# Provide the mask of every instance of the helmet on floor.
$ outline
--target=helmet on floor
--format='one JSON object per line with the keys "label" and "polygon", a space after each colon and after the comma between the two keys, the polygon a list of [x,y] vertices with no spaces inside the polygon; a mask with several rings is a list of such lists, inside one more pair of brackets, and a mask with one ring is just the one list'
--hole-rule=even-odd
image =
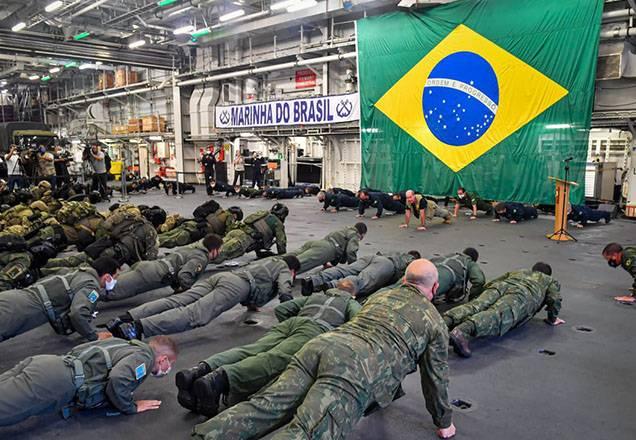
{"label": "helmet on floor", "polygon": [[276,216],[282,221],[284,222],[285,218],[287,217],[289,213],[289,209],[284,204],[280,203],[276,203],[276,204],[272,206],[270,212]]}
{"label": "helmet on floor", "polygon": [[237,206],[233,206],[227,209],[236,219],[236,221],[240,221],[242,220],[244,216],[243,212],[241,208]]}

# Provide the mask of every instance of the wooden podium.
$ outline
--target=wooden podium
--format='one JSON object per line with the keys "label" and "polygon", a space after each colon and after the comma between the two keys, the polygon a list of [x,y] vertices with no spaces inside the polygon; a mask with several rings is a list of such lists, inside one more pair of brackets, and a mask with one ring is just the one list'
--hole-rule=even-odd
{"label": "wooden podium", "polygon": [[569,181],[555,177],[549,177],[549,180],[555,181],[556,188],[555,195],[555,215],[554,232],[546,236],[549,239],[556,241],[577,241],[572,235],[567,232],[567,209],[569,205],[570,193],[570,186],[578,186],[577,182]]}

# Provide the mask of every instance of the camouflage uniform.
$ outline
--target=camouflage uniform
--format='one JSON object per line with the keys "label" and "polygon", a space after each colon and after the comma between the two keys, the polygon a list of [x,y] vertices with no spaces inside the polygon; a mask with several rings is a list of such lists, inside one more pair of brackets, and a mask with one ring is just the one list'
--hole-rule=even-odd
{"label": "camouflage uniform", "polygon": [[356,298],[362,298],[367,296],[379,289],[393,283],[397,282],[403,275],[405,270],[409,263],[416,258],[409,254],[394,254],[392,255],[375,255],[358,258],[354,263],[347,265],[340,265],[312,274],[310,277],[315,292],[324,288],[334,288],[338,282],[338,280],[345,279],[352,281],[356,287]]}
{"label": "camouflage uniform", "polygon": [[[80,409],[97,407],[108,402],[124,414],[133,414],[137,412],[137,407],[133,399],[133,392],[146,378],[154,366],[154,353],[151,347],[139,341],[131,342],[113,338],[106,340],[91,342],[76,346],[64,356],[40,355],[27,358],[11,369],[0,375],[0,426],[12,425],[32,416],[52,411],[59,411],[69,407],[76,407]],[[81,366],[85,386],[75,382],[80,369],[73,367],[76,359]],[[109,369],[104,352],[106,351],[112,363]],[[89,393],[89,387],[96,393]]]}
{"label": "camouflage uniform", "polygon": [[292,282],[292,275],[286,263],[281,259],[273,257],[250,264],[247,268],[231,273],[219,273],[196,283],[188,291],[147,303],[133,309],[128,312],[133,319],[140,322],[143,329],[143,335],[148,337],[160,334],[168,334],[181,332],[206,325],[221,314],[238,304],[246,305],[262,306],[278,295],[283,296],[291,296]]}
{"label": "camouflage uniform", "polygon": [[337,440],[346,438],[368,407],[376,402],[382,409],[391,403],[402,380],[419,366],[422,389],[428,409],[436,426],[443,428],[450,426],[452,414],[447,395],[448,379],[448,333],[443,321],[436,309],[421,293],[411,286],[403,286],[372,296],[359,313],[349,322],[308,342],[293,358],[289,366],[272,385],[256,394],[249,401],[240,403],[206,422],[195,426],[193,434],[194,439],[228,439],[237,440],[259,438],[294,417],[273,439],[322,439]]}
{"label": "camouflage uniform", "polygon": [[260,197],[263,195],[263,191],[264,190],[260,189],[251,188],[243,186],[239,191],[239,196],[242,196],[248,198],[255,198]]}
{"label": "camouflage uniform", "polygon": [[82,268],[62,275],[51,276],[40,280],[35,284],[22,290],[11,290],[0,292],[0,341],[8,339],[44,324],[48,321],[58,334],[68,335],[76,331],[89,340],[97,340],[97,334],[91,323],[99,295],[99,278],[96,271],[91,268]]}
{"label": "camouflage uniform", "polygon": [[269,249],[275,242],[279,255],[286,253],[286,237],[284,225],[279,218],[267,211],[258,211],[245,218],[244,223],[238,223],[237,226],[226,234],[223,240],[223,244],[220,255],[213,262],[218,263],[239,257],[249,252],[264,249]]}
{"label": "camouflage uniform", "polygon": [[221,368],[226,372],[229,384],[228,399],[233,404],[245,400],[281,374],[291,360],[292,356],[310,340],[319,335],[335,328],[350,320],[359,310],[361,306],[347,293],[334,288],[323,294],[319,294],[282,303],[275,308],[275,313],[279,323],[254,343],[231,349],[214,355],[204,361],[213,370]]}
{"label": "camouflage uniform", "polygon": [[234,223],[234,217],[229,211],[222,209],[218,210],[205,216],[206,217],[186,221],[181,224],[169,232],[163,233],[159,235],[159,241],[160,247],[169,248],[177,246],[181,246],[192,243],[200,239],[209,233],[213,233],[222,237],[229,231]]}
{"label": "camouflage uniform", "polygon": [[92,236],[94,236],[101,223],[104,221],[104,217],[98,213],[94,205],[88,202],[80,201],[73,201],[69,202],[62,202],[62,206],[55,215],[58,222],[62,225],[65,236],[69,244],[76,244],[79,239],[79,235],[80,231],[85,231]]}
{"label": "camouflage uniform", "polygon": [[60,269],[75,268],[91,264],[93,260],[85,253],[81,252],[70,256],[54,258],[49,259],[45,265],[39,270],[44,276],[57,273]]}
{"label": "camouflage uniform", "polygon": [[625,270],[632,276],[633,280],[632,288],[633,296],[636,296],[636,247],[627,247],[623,249],[622,256],[621,267]]}
{"label": "camouflage uniform", "polygon": [[554,322],[561,308],[560,284],[552,277],[539,272],[528,270],[521,270],[508,273],[499,278],[488,283],[481,294],[476,298],[465,304],[445,312],[444,319],[450,329],[460,330],[466,337],[502,336],[513,328],[523,325],[542,309],[546,308],[550,322]]}
{"label": "camouflage uniform", "polygon": [[350,264],[356,261],[359,247],[359,236],[357,230],[352,226],[341,230],[333,232],[329,234],[320,240],[308,241],[299,249],[288,254],[298,257],[301,264],[301,269],[297,273],[301,273],[323,265],[327,263],[334,265],[341,263],[346,263]]}
{"label": "camouflage uniform", "polygon": [[21,252],[9,251],[0,252],[0,291],[8,290],[18,287],[19,283],[27,276],[32,262],[32,257],[30,253],[26,251]]}
{"label": "camouflage uniform", "polygon": [[199,234],[196,234],[199,229],[198,223],[194,220],[189,220],[182,223],[178,226],[169,231],[160,233],[158,236],[159,247],[168,248],[173,248],[179,246],[184,246],[193,242],[193,236],[195,237]]}
{"label": "camouflage uniform", "polygon": [[[446,297],[447,300],[461,300],[468,291],[469,298],[472,299],[479,295],[483,290],[485,282],[485,276],[479,265],[475,262],[466,254],[454,253],[443,256],[432,258],[430,261],[436,266],[439,276],[439,286],[435,296],[437,298]],[[471,287],[469,291],[468,284],[470,281]]]}
{"label": "camouflage uniform", "polygon": [[145,292],[167,286],[186,288],[190,288],[205,269],[209,261],[207,249],[196,245],[176,249],[160,259],[152,261],[141,261],[133,265],[130,269],[119,274],[117,278],[117,283],[113,290],[107,292],[102,300],[108,301],[121,300]]}

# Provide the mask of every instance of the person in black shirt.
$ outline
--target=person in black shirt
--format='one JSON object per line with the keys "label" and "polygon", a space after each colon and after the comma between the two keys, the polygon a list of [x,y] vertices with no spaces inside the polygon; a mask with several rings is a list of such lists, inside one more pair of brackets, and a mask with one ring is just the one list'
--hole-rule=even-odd
{"label": "person in black shirt", "polygon": [[210,147],[210,151],[202,155],[201,160],[200,160],[204,167],[205,182],[206,186],[206,190],[208,195],[213,195],[213,190],[210,185],[212,181],[216,180],[215,175],[216,156],[218,153],[218,151],[214,151],[214,147]]}

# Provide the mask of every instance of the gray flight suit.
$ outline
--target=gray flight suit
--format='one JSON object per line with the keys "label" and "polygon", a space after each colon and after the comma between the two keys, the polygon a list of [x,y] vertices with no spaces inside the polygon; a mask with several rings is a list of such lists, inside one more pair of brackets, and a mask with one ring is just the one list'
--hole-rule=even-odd
{"label": "gray flight suit", "polygon": [[0,292],[0,341],[6,340],[44,324],[48,321],[58,334],[68,335],[76,331],[89,340],[97,340],[97,334],[91,323],[99,295],[99,278],[96,271],[89,267],[84,267],[65,274],[49,276],[23,290],[11,290]]}
{"label": "gray flight suit", "polygon": [[205,269],[208,263],[208,251],[199,244],[177,248],[159,260],[149,261],[141,261],[132,266],[129,270],[123,272],[117,276],[117,283],[114,288],[105,294],[102,300],[107,301],[113,301],[131,297],[141,293],[167,286],[190,288]]}
{"label": "gray flight suit", "polygon": [[415,259],[412,255],[404,253],[405,254],[383,255],[377,255],[362,257],[357,260],[353,263],[348,265],[340,265],[321,271],[310,276],[315,292],[323,288],[323,287],[334,288],[340,279],[344,279],[352,281],[356,287],[356,298],[362,298],[367,296],[381,288],[397,282],[404,272],[409,263]]}
{"label": "gray flight suit", "polygon": [[[439,278],[439,286],[434,298],[439,298],[454,299],[458,300],[463,298],[468,291],[471,300],[480,294],[483,290],[485,282],[485,276],[478,263],[474,262],[468,255],[460,253],[454,253],[443,256],[431,258],[430,261],[435,265],[438,270]],[[468,288],[468,282],[472,287]]]}
{"label": "gray flight suit", "polygon": [[318,294],[285,302],[275,307],[275,313],[279,322],[262,337],[253,343],[234,348],[214,355],[204,361],[212,369],[223,368],[228,378],[229,386],[228,399],[231,405],[246,399],[277,377],[287,366],[296,352],[310,340],[347,322],[360,310],[361,306],[346,292],[331,288],[326,294]]}
{"label": "gray flight suit", "polygon": [[[92,342],[77,346],[64,356],[40,355],[27,358],[11,369],[0,375],[0,426],[12,425],[32,416],[54,411],[59,411],[68,407],[93,408],[109,402],[118,410],[126,414],[134,414],[137,410],[133,397],[133,392],[151,372],[154,364],[154,353],[148,345],[138,341],[130,342],[114,338]],[[85,397],[90,386],[93,392],[90,401]],[[107,355],[112,367],[107,369]]]}
{"label": "gray flight suit", "polygon": [[147,303],[133,309],[128,312],[133,319],[141,323],[144,337],[182,332],[206,325],[224,312],[239,304],[246,305],[262,306],[278,295],[291,295],[292,287],[292,275],[286,263],[280,258],[272,257],[249,264],[245,269],[230,273],[219,273],[196,283],[188,291]]}
{"label": "gray flight suit", "polygon": [[302,273],[323,265],[327,263],[334,265],[341,263],[346,263],[350,264],[357,260],[357,252],[359,248],[359,238],[357,230],[352,226],[341,230],[333,232],[329,234],[320,240],[308,241],[299,249],[288,254],[297,257],[301,264],[301,268],[297,273]]}

